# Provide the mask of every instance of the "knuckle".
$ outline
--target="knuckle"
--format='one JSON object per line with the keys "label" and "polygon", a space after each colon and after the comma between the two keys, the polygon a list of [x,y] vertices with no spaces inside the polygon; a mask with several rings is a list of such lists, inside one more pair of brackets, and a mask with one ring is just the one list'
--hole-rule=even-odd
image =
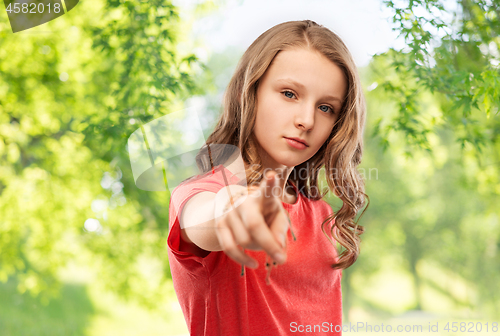
{"label": "knuckle", "polygon": [[253,241],[249,238],[251,237],[245,236],[247,237],[239,237],[237,241],[240,246],[245,247],[251,246],[252,242]]}
{"label": "knuckle", "polygon": [[231,243],[226,246],[224,246],[223,251],[227,254],[233,257],[234,258],[238,256],[240,251],[235,243]]}
{"label": "knuckle", "polygon": [[[234,211],[230,211],[230,212],[226,214],[226,223],[227,227],[231,227],[235,222],[238,217],[237,213]],[[234,210],[238,211],[237,208]]]}
{"label": "knuckle", "polygon": [[215,229],[218,230],[226,229],[227,227],[227,220],[225,215],[220,218],[220,219],[216,221],[215,225]]}
{"label": "knuckle", "polygon": [[225,252],[232,252],[237,248],[235,243],[231,241],[225,240],[224,240],[220,242],[221,246],[221,249]]}
{"label": "knuckle", "polygon": [[260,229],[261,225],[261,223],[260,222],[253,219],[252,219],[247,222],[247,227],[249,232],[254,233]]}

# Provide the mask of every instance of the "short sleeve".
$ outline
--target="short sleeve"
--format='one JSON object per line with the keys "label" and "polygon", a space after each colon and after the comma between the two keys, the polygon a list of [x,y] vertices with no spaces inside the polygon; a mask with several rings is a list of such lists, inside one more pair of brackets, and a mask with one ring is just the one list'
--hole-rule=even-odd
{"label": "short sleeve", "polygon": [[[167,240],[167,244],[173,258],[178,265],[194,275],[201,272],[206,272],[205,267],[209,270],[215,267],[215,261],[221,258],[220,252],[211,252],[204,259],[191,253],[180,250],[181,237],[180,230],[180,223],[179,218],[183,208],[190,199],[197,194],[203,192],[211,192],[216,193],[225,186],[224,179],[221,178],[221,166],[213,173],[208,173],[204,175],[193,178],[182,183],[174,189],[171,194],[169,206],[169,232]],[[226,168],[225,172],[229,178],[228,182],[233,184],[236,180],[230,174]]]}

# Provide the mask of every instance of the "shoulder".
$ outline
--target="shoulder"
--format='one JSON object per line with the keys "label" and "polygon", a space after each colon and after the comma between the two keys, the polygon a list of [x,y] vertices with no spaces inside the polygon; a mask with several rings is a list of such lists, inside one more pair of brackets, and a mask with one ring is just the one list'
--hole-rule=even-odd
{"label": "shoulder", "polygon": [[193,192],[194,191],[200,192],[205,191],[209,192],[216,193],[224,186],[224,179],[222,178],[221,167],[217,167],[213,172],[211,171],[193,176],[181,182],[179,185],[175,187],[171,194],[171,198],[184,198],[184,196]]}
{"label": "shoulder", "polygon": [[197,195],[196,199],[203,201],[208,198],[212,198],[224,187],[232,184],[236,184],[237,178],[234,177],[229,170],[220,165],[212,171],[194,176],[181,182],[181,183],[172,190],[170,197],[170,202],[174,209],[174,214],[180,213],[185,204],[196,195]]}

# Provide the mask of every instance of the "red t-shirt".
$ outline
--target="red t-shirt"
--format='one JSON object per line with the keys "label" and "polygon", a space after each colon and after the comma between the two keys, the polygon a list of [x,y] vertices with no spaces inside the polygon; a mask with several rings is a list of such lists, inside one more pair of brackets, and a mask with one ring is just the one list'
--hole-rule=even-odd
{"label": "red t-shirt", "polygon": [[[211,252],[204,258],[179,250],[181,236],[178,215],[187,201],[196,194],[203,191],[218,192],[224,185],[221,170],[224,166],[218,166],[214,174],[210,172],[193,182],[182,183],[171,193],[169,219],[168,254],[174,287],[184,314],[190,334],[198,336],[227,335],[249,336],[260,335],[292,335],[302,332],[317,334],[340,335],[342,322],[341,271],[332,269],[331,265],[337,260],[336,250],[322,232],[321,225],[324,219],[332,213],[331,207],[324,201],[311,201],[299,192],[295,205],[282,202],[284,207],[289,213],[297,240],[293,241],[292,234],[288,232],[286,263],[272,268],[269,286],[265,281],[267,271],[265,265],[265,253],[261,251],[244,250],[248,254],[259,262],[259,268],[255,269],[245,268],[244,276],[241,276],[241,265],[232,260],[223,251]],[[237,183],[237,177],[224,167],[229,184]]]}

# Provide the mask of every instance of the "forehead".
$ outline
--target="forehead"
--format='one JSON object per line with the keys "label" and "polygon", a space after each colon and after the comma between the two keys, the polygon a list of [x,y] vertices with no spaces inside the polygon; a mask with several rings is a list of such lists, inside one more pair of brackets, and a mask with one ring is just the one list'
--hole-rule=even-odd
{"label": "forehead", "polygon": [[330,67],[338,67],[338,65],[333,62],[317,50],[311,49],[309,48],[296,47],[279,51],[272,61],[267,70],[267,72],[275,71],[293,71],[306,69],[310,71],[319,68]]}
{"label": "forehead", "polygon": [[344,73],[339,66],[318,51],[312,49],[296,47],[280,51],[274,58],[263,77],[262,81],[270,85],[287,82],[298,84],[300,88],[308,88],[318,93],[335,92],[344,97],[346,90],[346,82]]}

